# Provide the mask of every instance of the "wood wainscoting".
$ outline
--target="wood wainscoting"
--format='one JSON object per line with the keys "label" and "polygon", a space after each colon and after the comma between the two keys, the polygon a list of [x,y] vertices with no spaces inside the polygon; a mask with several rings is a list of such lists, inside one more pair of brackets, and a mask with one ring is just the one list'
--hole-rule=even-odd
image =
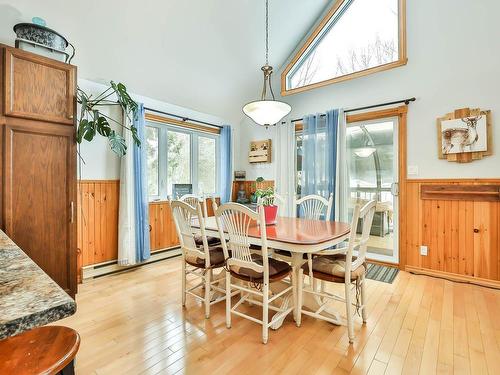
{"label": "wood wainscoting", "polygon": [[79,182],[77,225],[78,271],[79,281],[81,281],[81,268],[90,265],[116,260],[118,252],[118,215],[119,193],[119,181],[115,180],[83,180]]}
{"label": "wood wainscoting", "polygon": [[[78,255],[77,259],[78,281],[82,282],[82,267],[96,265],[116,261],[118,257],[118,221],[119,199],[119,180],[83,180],[79,182],[77,223]],[[150,249],[154,252],[177,247],[179,243],[171,213],[169,201],[159,201],[149,203],[150,237]],[[207,199],[207,215],[213,216],[212,204]],[[216,197],[216,202],[220,205],[220,199]]]}
{"label": "wood wainscoting", "polygon": [[[500,202],[478,198],[473,196],[469,197],[465,194],[460,197],[446,199],[442,194],[429,200],[427,195],[428,186],[437,185],[445,186],[450,185],[464,186],[457,192],[470,190],[472,185],[500,185],[500,179],[466,179],[461,180],[407,180],[407,190],[404,204],[406,214],[401,220],[401,224],[404,228],[400,243],[401,258],[406,260],[400,267],[410,271],[431,274],[436,276],[500,287]],[[428,246],[428,256],[420,255],[420,245]],[[425,195],[422,197],[422,186]]]}
{"label": "wood wainscoting", "polygon": [[241,185],[246,192],[246,196],[249,200],[252,194],[258,189],[265,189],[276,186],[274,180],[265,180],[261,182],[257,182],[252,180],[247,180],[245,181],[233,181],[231,199],[234,203],[236,201],[239,189],[240,190]]}
{"label": "wood wainscoting", "polygon": [[176,231],[169,202],[161,201],[150,203],[149,208],[150,230],[150,246],[152,251],[172,247],[178,246],[179,242]]}

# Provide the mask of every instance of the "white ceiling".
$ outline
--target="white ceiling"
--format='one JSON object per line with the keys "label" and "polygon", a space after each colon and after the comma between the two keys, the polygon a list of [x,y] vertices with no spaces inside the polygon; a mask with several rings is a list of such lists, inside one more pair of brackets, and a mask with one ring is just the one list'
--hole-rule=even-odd
{"label": "white ceiling", "polygon": [[[44,18],[48,26],[63,34],[78,49],[73,63],[79,67],[79,77],[100,82],[112,80],[124,82],[132,92],[232,120],[240,118],[242,104],[259,96],[261,87],[261,75],[260,68],[264,62],[264,0],[145,0],[141,1],[123,0],[18,0],[0,1],[0,42],[12,44],[15,36],[12,30],[14,23],[29,22],[34,15]],[[317,19],[330,0],[270,0],[271,33],[270,40],[270,63],[278,69]],[[276,73],[275,80],[280,79]]]}

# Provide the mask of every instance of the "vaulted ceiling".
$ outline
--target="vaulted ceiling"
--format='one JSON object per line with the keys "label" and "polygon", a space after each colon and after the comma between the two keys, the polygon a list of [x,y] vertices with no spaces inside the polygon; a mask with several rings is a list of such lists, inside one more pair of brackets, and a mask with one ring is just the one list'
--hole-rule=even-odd
{"label": "vaulted ceiling", "polygon": [[[260,67],[264,64],[264,0],[146,0],[142,1],[122,0],[88,0],[84,1],[52,0],[0,0],[0,42],[13,44],[15,36],[12,30],[14,23],[29,22],[34,15],[44,18],[48,26],[59,32],[75,45],[77,53],[73,63],[79,67],[79,77],[100,82],[112,80],[125,82],[132,92],[232,120],[240,118],[242,104],[257,97],[261,87]],[[270,0],[270,49],[270,63],[278,70],[330,1],[326,0]]]}

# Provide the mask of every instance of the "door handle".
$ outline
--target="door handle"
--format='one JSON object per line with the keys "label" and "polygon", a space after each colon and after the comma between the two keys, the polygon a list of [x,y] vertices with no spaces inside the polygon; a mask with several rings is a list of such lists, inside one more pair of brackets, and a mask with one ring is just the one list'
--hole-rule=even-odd
{"label": "door handle", "polygon": [[392,183],[391,186],[391,194],[394,196],[398,196],[399,194],[399,183]]}
{"label": "door handle", "polygon": [[70,203],[70,223],[74,223],[74,203],[72,200]]}

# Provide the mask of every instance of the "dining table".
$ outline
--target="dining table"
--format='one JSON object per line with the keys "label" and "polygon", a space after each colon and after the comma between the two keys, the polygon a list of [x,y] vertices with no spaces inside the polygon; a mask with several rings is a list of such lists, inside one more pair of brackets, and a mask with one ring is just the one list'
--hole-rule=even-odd
{"label": "dining table", "polygon": [[[291,217],[278,217],[273,225],[266,225],[267,247],[276,250],[283,250],[291,252],[291,264],[292,270],[291,281],[296,285],[299,275],[299,270],[305,262],[304,254],[314,254],[326,249],[330,249],[346,240],[350,234],[350,224],[336,221],[315,220]],[[254,222],[249,225],[248,236],[250,244],[261,246],[261,227]],[[204,219],[206,235],[219,238],[220,236],[215,217],[209,217]],[[307,297],[310,293],[304,293],[303,306],[315,311],[321,303],[315,296]],[[284,282],[271,283],[271,291],[278,292],[289,286]],[[294,288],[293,300],[294,308],[293,312],[295,320],[297,313],[297,295]],[[339,316],[335,311],[330,312],[326,309],[323,313],[338,320]],[[282,316],[272,328],[276,329],[280,327],[286,316]],[[285,298],[281,305],[289,303]],[[339,248],[339,253],[346,251]]]}

